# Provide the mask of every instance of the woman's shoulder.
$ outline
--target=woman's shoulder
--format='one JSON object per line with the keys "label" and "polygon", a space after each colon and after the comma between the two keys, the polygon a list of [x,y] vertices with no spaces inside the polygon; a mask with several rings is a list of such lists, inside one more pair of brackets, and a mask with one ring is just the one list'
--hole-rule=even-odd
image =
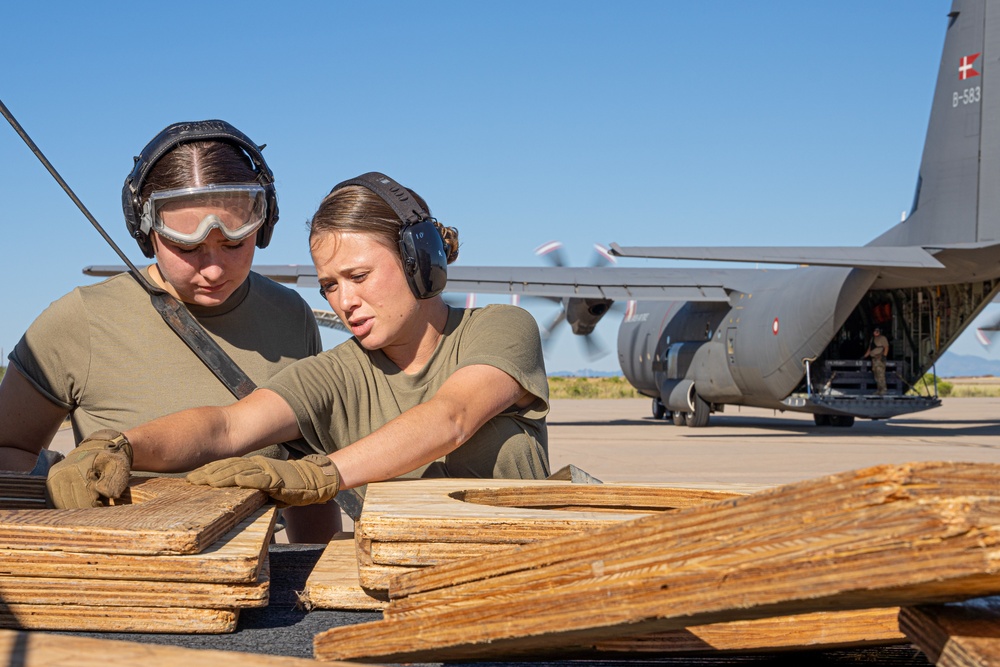
{"label": "woman's shoulder", "polygon": [[533,316],[526,310],[518,306],[503,304],[491,304],[481,308],[471,309],[467,316],[470,324],[474,323],[478,326],[505,326],[520,327],[529,325],[537,327]]}

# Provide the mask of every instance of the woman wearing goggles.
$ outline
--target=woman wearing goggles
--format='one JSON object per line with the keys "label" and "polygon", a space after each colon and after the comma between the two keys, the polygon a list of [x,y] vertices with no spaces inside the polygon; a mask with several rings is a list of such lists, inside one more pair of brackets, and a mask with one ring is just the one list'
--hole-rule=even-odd
{"label": "woman wearing goggles", "polygon": [[[318,353],[322,346],[312,310],[297,293],[250,271],[256,248],[265,246],[277,217],[272,176],[256,146],[237,129],[219,120],[173,124],[158,135],[140,154],[122,192],[126,224],[145,255],[155,262],[142,270],[148,279],[181,301],[205,329],[256,384],[262,384],[293,361]],[[0,386],[0,470],[30,470],[67,416],[71,419],[75,443],[97,429],[125,430],[179,409],[233,403],[234,397],[161,318],[138,283],[126,273],[97,284],[79,287],[54,303],[37,318],[10,355],[10,366]],[[280,448],[268,448],[268,456],[284,456]],[[211,139],[190,139],[196,132]]]}

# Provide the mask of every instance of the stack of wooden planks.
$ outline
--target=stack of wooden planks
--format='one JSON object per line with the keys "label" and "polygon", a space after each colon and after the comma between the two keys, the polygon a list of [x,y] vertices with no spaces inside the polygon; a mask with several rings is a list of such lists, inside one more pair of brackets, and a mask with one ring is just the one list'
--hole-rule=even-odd
{"label": "stack of wooden planks", "polygon": [[132,479],[129,502],[111,507],[74,510],[41,509],[44,505],[44,479],[12,474],[0,478],[0,628],[95,631],[217,633],[234,631],[240,608],[266,606],[268,599],[267,547],[274,529],[275,508],[263,506],[266,496],[256,491],[193,486],[181,479],[165,478]]}
{"label": "stack of wooden planks", "polygon": [[756,488],[742,487],[727,491],[704,488],[679,488],[667,485],[577,484],[567,481],[432,479],[372,483],[367,489],[362,517],[355,529],[360,584],[365,588],[377,592],[386,591],[393,576],[458,559],[490,557],[513,546],[559,536],[591,531],[599,527],[649,514],[739,497]]}
{"label": "stack of wooden planks", "polygon": [[784,619],[788,633],[796,627],[787,616],[880,609],[883,620],[897,607],[964,599],[1000,593],[996,563],[1000,553],[1000,465],[934,462],[877,467],[835,475],[603,526],[492,553],[492,557],[462,559],[398,575],[391,580],[390,599],[383,621],[333,629],[315,637],[316,658],[390,662],[467,660],[517,655],[575,651],[606,645],[612,640],[720,624]]}

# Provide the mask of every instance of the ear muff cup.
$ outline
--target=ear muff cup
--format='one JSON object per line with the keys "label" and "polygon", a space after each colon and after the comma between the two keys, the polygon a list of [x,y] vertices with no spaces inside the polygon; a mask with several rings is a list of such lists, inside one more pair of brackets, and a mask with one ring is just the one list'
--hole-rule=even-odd
{"label": "ear muff cup", "polygon": [[447,280],[448,254],[445,249],[444,242],[433,218],[405,188],[386,175],[378,172],[370,172],[337,184],[330,193],[350,185],[360,185],[377,195],[390,206],[403,223],[399,235],[399,247],[405,274],[411,290],[418,299],[427,299],[438,295],[444,290]]}

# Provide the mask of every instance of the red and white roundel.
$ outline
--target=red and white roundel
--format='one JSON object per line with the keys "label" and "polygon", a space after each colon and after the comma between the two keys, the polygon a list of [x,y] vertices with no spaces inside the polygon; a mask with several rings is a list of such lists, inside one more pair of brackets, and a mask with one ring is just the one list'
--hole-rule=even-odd
{"label": "red and white roundel", "polygon": [[779,321],[777,317],[773,320],[772,327],[772,334],[777,335],[779,331]]}

